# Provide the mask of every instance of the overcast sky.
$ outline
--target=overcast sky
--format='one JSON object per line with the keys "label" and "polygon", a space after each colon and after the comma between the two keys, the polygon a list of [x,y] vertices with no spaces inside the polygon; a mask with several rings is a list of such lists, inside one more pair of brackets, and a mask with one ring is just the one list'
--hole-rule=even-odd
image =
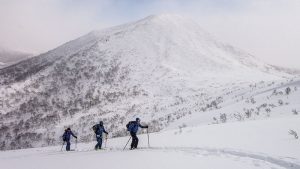
{"label": "overcast sky", "polygon": [[300,68],[300,0],[0,0],[0,46],[13,49],[34,53],[38,53],[45,52],[91,31],[108,27],[140,19],[152,14],[169,13],[174,13],[189,16],[199,23],[202,27],[222,41],[228,42],[235,46],[241,48],[268,63],[287,67]]}

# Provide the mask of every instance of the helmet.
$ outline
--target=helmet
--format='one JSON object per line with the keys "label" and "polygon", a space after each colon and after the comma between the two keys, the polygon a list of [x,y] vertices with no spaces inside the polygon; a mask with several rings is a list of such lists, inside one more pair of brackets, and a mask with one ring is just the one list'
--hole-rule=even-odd
{"label": "helmet", "polygon": [[100,121],[99,124],[102,125],[103,125],[103,121]]}
{"label": "helmet", "polygon": [[136,121],[139,122],[140,122],[140,118],[136,118]]}
{"label": "helmet", "polygon": [[65,129],[68,130],[72,130],[69,128]]}

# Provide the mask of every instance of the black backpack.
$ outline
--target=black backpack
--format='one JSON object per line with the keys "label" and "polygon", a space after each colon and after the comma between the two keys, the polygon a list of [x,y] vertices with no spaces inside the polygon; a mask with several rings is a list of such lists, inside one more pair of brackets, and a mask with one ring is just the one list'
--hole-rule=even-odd
{"label": "black backpack", "polygon": [[97,124],[92,127],[92,128],[95,133],[95,135],[98,129],[98,125]]}
{"label": "black backpack", "polygon": [[67,137],[66,131],[65,131],[62,137],[63,141],[66,141],[66,137]]}

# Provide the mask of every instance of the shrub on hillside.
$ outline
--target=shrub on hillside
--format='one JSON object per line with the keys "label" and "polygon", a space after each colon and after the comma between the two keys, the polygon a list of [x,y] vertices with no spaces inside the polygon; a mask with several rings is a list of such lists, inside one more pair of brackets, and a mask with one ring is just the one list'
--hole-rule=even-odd
{"label": "shrub on hillside", "polygon": [[292,110],[292,111],[294,115],[298,115],[298,111],[295,109]]}

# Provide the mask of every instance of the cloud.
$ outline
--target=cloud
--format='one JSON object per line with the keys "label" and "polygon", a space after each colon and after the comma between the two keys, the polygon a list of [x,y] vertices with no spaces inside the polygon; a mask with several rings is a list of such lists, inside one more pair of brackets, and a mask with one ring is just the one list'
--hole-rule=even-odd
{"label": "cloud", "polygon": [[226,41],[232,44],[252,53],[263,60],[269,63],[286,66],[300,68],[300,51],[299,47],[300,41],[300,25],[299,21],[300,11],[300,0],[187,0],[189,1],[178,0],[74,0],[0,0],[0,46],[31,52],[44,52],[58,46],[63,43],[78,37],[95,29],[99,29],[143,18],[148,15],[163,13],[178,13],[192,17],[195,20],[205,29],[213,34],[221,40]]}
{"label": "cloud", "polygon": [[60,44],[86,33],[97,27],[108,26],[104,23],[94,23],[94,11],[87,8],[80,7],[79,4],[74,6],[60,3],[60,0],[28,0],[24,1],[20,0],[5,0],[1,1],[0,10],[0,37],[1,35],[0,43],[1,45],[20,50],[40,52],[56,47]]}
{"label": "cloud", "polygon": [[225,11],[218,13],[212,13],[208,16],[197,18],[200,24],[221,39],[246,50],[268,63],[289,67],[300,68],[300,48],[298,47],[300,43],[300,31],[300,23],[298,22],[300,14],[300,1],[292,0],[254,0],[249,2],[246,7],[244,6],[243,10]]}

